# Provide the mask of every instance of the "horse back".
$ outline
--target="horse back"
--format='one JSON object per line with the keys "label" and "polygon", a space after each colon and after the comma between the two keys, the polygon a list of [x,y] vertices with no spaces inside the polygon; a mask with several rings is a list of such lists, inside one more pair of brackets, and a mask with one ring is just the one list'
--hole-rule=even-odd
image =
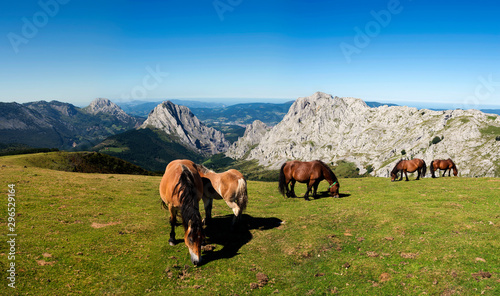
{"label": "horse back", "polygon": [[181,175],[185,167],[193,177],[194,183],[196,187],[198,201],[201,197],[203,192],[203,183],[194,163],[191,160],[182,160],[175,160],[169,163],[166,168],[163,176],[160,183],[159,189],[160,195],[163,201],[168,205],[175,207],[181,207],[180,192],[177,190]]}

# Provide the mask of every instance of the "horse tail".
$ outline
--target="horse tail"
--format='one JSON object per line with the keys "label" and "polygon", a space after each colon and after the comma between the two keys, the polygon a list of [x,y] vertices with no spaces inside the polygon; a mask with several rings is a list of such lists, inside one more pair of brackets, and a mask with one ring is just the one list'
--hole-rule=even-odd
{"label": "horse tail", "polygon": [[430,164],[430,171],[433,176],[434,176],[434,160],[432,160]]}
{"label": "horse tail", "polygon": [[281,167],[279,177],[279,190],[282,195],[285,196],[285,192],[286,180],[284,172],[284,168],[286,164],[285,162]]}
{"label": "horse tail", "polygon": [[[424,160],[423,161],[423,166],[422,173],[422,177],[425,177],[426,172],[427,168],[427,166]],[[431,168],[432,170],[432,165]]]}
{"label": "horse tail", "polygon": [[237,195],[237,203],[240,208],[240,214],[246,209],[248,200],[247,188],[247,184],[245,179],[244,178],[240,178],[239,180],[238,178]]}

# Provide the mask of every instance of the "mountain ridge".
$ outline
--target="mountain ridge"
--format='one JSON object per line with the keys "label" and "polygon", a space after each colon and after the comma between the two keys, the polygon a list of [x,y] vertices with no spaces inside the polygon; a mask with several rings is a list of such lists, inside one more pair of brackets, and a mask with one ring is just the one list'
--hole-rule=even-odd
{"label": "mountain ridge", "polygon": [[[284,161],[295,159],[304,160],[320,159],[330,163],[336,163],[341,160],[353,161],[363,174],[369,165],[374,169],[373,176],[387,177],[395,162],[404,157],[419,157],[429,162],[435,158],[446,158],[450,157],[454,160],[463,176],[489,176],[500,175],[500,142],[496,136],[500,134],[500,117],[486,114],[477,110],[459,110],[437,111],[401,106],[382,106],[370,109],[362,99],[334,97],[324,93],[318,92],[308,97],[298,98],[290,108],[283,120],[263,135],[258,144],[246,153],[245,160],[256,160],[262,165],[276,170]],[[245,139],[241,138],[226,153],[229,157],[240,146],[245,146]],[[434,145],[431,141],[436,137],[440,137],[440,141]],[[399,154],[404,151],[406,155]]]}

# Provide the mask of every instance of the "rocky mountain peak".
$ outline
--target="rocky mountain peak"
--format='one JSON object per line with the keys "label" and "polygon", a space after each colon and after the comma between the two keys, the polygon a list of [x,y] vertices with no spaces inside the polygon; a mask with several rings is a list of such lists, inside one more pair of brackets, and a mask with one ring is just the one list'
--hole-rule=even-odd
{"label": "rocky mountain peak", "polygon": [[94,115],[100,112],[105,113],[107,113],[112,115],[125,114],[125,113],[119,106],[112,102],[108,99],[104,98],[95,98],[90,104],[90,105],[83,109],[88,113],[93,114],[95,114]]}
{"label": "rocky mountain peak", "polygon": [[[500,129],[500,117],[473,110],[459,110],[437,111],[397,106],[389,107],[385,105],[375,108],[369,108],[361,99],[334,97],[324,93],[318,92],[308,97],[298,98],[292,105],[282,121],[263,135],[257,145],[248,145],[251,141],[250,136],[239,139],[226,154],[231,157],[257,160],[260,164],[274,169],[279,168],[282,163],[290,159],[305,160],[321,159],[325,162],[334,164],[343,159],[356,164],[362,174],[368,166],[374,168],[372,175],[386,177],[396,162],[403,157],[408,158],[422,158],[429,164],[435,158],[452,158],[457,165],[462,176],[494,176],[496,170],[500,171],[498,164],[500,160],[500,141],[496,140],[496,135],[487,131]],[[439,136],[439,141],[433,139]]]}
{"label": "rocky mountain peak", "polygon": [[229,143],[221,132],[205,125],[192,113],[188,107],[177,105],[169,101],[158,104],[150,113],[146,121],[142,124],[140,128],[154,127],[161,130],[170,135],[179,139],[181,143],[204,155],[211,155],[224,152],[228,149]]}
{"label": "rocky mountain peak", "polygon": [[244,158],[245,154],[255,147],[260,142],[262,138],[270,129],[266,124],[259,120],[255,120],[252,124],[247,125],[243,137],[240,137],[237,142],[233,143],[229,149],[226,154],[229,157],[237,159]]}

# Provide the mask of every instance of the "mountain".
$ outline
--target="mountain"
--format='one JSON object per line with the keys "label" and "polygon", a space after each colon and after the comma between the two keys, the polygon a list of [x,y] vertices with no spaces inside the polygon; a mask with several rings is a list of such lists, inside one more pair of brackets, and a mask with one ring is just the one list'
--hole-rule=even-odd
{"label": "mountain", "polygon": [[151,112],[146,120],[141,126],[141,128],[155,128],[161,130],[175,139],[180,143],[190,148],[200,154],[206,156],[212,155],[226,151],[229,147],[229,143],[225,138],[223,133],[202,123],[190,110],[188,107],[177,105],[169,101],[160,104]]}
{"label": "mountain", "polygon": [[97,99],[85,108],[78,108],[71,104],[54,101],[49,102],[43,101],[22,104],[14,103],[0,103],[0,144],[24,144],[36,148],[40,147],[64,149],[80,149],[94,145],[111,135],[126,131],[137,126],[143,122],[139,119],[128,115],[107,99]]}
{"label": "mountain", "polygon": [[[261,136],[260,140],[249,141],[244,137],[239,139],[225,155],[237,155],[247,160],[257,160],[260,164],[273,169],[279,168],[283,162],[294,159],[305,160],[320,159],[328,163],[337,163],[343,160],[355,163],[362,173],[366,172],[367,168],[374,169],[372,174],[376,176],[387,177],[397,161],[403,157],[410,158],[422,158],[429,164],[435,158],[445,159],[449,157],[456,162],[460,176],[500,176],[500,117],[496,115],[486,114],[477,110],[456,110],[438,111],[396,106],[382,106],[371,109],[362,99],[334,97],[324,93],[318,92],[308,97],[297,98],[282,121]],[[243,157],[237,150],[244,150],[245,146],[247,151]],[[257,141],[258,145],[250,146]]]}
{"label": "mountain", "polygon": [[270,126],[274,125],[281,121],[293,102],[288,102],[280,104],[266,103],[248,103],[232,105],[222,108],[191,108],[192,112],[202,121],[207,124],[220,124],[245,125],[250,124],[255,120],[259,120]]}
{"label": "mountain", "polygon": [[177,159],[190,159],[196,162],[201,162],[205,157],[177,142],[177,138],[173,137],[158,129],[150,128],[142,128],[127,131],[110,137],[94,147],[93,150],[120,158],[150,171],[164,171],[167,164],[171,161]]}

